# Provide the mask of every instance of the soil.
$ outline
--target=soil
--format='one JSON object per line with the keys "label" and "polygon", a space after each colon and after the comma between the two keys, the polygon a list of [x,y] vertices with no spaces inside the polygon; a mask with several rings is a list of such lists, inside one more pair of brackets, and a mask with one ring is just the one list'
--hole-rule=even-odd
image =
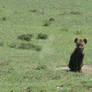
{"label": "soil", "polygon": [[[92,75],[92,65],[83,65],[82,69],[82,73],[84,73],[88,75]],[[62,67],[57,67],[56,70],[69,70],[68,66],[60,66]]]}

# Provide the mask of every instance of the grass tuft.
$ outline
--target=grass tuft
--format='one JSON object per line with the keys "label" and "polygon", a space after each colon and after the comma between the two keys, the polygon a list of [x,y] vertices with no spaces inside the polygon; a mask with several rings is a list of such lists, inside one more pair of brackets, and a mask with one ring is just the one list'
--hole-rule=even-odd
{"label": "grass tuft", "polygon": [[22,34],[24,35],[19,35],[17,38],[21,40],[28,41],[30,41],[32,39],[33,35],[34,34]]}
{"label": "grass tuft", "polygon": [[39,33],[37,37],[37,39],[47,39],[48,38],[47,34]]}
{"label": "grass tuft", "polygon": [[45,65],[39,65],[34,69],[36,70],[47,69],[47,66]]}
{"label": "grass tuft", "polygon": [[46,26],[50,26],[51,22],[50,24],[50,20],[49,22],[48,20],[44,22],[43,26],[48,27]]}
{"label": "grass tuft", "polygon": [[54,21],[56,20],[52,17],[48,19],[50,20],[48,21]]}

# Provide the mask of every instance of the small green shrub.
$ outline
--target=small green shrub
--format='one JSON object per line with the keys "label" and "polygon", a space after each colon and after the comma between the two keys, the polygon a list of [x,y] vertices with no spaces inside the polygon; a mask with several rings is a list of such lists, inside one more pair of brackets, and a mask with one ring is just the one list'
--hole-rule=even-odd
{"label": "small green shrub", "polygon": [[6,17],[2,17],[2,20],[5,21],[6,21]]}
{"label": "small green shrub", "polygon": [[33,35],[34,34],[22,34],[24,35],[19,35],[17,38],[21,40],[30,41],[32,39]]}
{"label": "small green shrub", "polygon": [[49,17],[49,21],[55,21],[55,19],[51,17],[50,19]]}
{"label": "small green shrub", "polygon": [[29,11],[31,12],[37,12],[37,10],[35,9],[31,10]]}
{"label": "small green shrub", "polygon": [[46,27],[50,25],[51,24],[50,21],[44,21],[46,22],[42,25]]}
{"label": "small green shrub", "polygon": [[48,38],[47,34],[39,33],[37,39],[47,39]]}
{"label": "small green shrub", "polygon": [[4,17],[0,16],[0,20],[5,21],[6,21],[6,17]]}
{"label": "small green shrub", "polygon": [[42,50],[41,46],[39,46],[35,45],[34,49],[37,51],[41,51]]}
{"label": "small green shrub", "polygon": [[12,89],[10,92],[14,92]]}

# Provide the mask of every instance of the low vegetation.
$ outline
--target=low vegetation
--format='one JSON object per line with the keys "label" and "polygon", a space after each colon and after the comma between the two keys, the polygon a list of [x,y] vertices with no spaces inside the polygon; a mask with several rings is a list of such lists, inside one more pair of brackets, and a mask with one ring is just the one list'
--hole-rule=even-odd
{"label": "low vegetation", "polygon": [[37,39],[47,39],[48,38],[47,34],[39,33],[37,37]]}
{"label": "low vegetation", "polygon": [[[92,71],[91,73],[92,65],[92,61],[91,63],[92,57],[92,24],[92,1],[90,0],[0,0],[0,92],[92,92]],[[68,72],[66,67],[62,69],[62,65],[63,66],[67,67],[71,53],[75,47],[74,40],[76,37],[81,38],[87,38],[88,42],[85,48],[85,55],[84,62],[83,73],[80,73]]]}
{"label": "low vegetation", "polygon": [[21,40],[30,41],[32,39],[33,35],[34,34],[22,34],[24,35],[19,35],[17,38]]}

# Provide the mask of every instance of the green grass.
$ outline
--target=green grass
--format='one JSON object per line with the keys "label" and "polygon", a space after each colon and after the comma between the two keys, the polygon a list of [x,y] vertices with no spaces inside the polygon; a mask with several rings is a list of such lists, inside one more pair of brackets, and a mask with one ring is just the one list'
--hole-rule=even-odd
{"label": "green grass", "polygon": [[[83,38],[87,38],[88,42],[85,48],[85,50],[86,54],[84,60],[84,64],[92,64],[91,59],[92,61],[92,51],[91,53],[92,47],[92,34],[92,11],[92,1],[90,0],[76,0],[78,1],[72,0],[17,0],[0,0],[0,92],[92,92],[92,77],[91,75],[87,75],[83,73],[74,73],[68,72],[65,70],[55,70],[56,67],[59,67],[63,65],[67,65],[69,61],[69,58],[72,52],[75,47],[74,41],[75,37]],[[28,49],[12,48],[11,45],[13,44],[18,46],[23,43],[28,44],[32,44],[39,48],[39,46],[42,50],[38,51],[32,48]],[[33,36],[30,41],[27,41],[18,39],[18,36],[25,34],[33,34]],[[37,39],[39,33],[44,34],[48,35],[47,39]],[[54,21],[49,21],[50,17],[54,19]],[[47,23],[47,27],[43,25]]]}

